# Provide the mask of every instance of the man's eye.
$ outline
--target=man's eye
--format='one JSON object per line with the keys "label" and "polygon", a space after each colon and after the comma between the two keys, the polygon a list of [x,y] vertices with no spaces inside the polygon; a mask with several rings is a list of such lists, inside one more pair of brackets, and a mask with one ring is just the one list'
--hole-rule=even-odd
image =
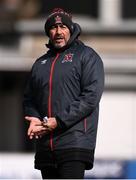
{"label": "man's eye", "polygon": [[52,26],[51,29],[55,29],[55,26]]}
{"label": "man's eye", "polygon": [[64,25],[59,26],[64,29],[67,27]]}

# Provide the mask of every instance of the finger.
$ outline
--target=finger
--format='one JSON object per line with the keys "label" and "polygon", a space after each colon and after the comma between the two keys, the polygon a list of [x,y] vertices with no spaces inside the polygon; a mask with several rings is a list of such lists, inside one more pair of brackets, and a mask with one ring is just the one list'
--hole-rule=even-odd
{"label": "finger", "polygon": [[29,137],[30,135],[31,134],[35,134],[32,132],[32,128],[29,128],[27,133],[28,135]]}
{"label": "finger", "polygon": [[43,131],[41,131],[37,133],[38,136],[42,136],[49,133],[49,131],[45,130]]}
{"label": "finger", "polygon": [[32,132],[29,136],[29,139],[33,139],[34,135]]}
{"label": "finger", "polygon": [[42,127],[41,126],[41,131],[46,131],[47,129],[48,128]]}
{"label": "finger", "polygon": [[34,125],[36,126],[40,126],[42,129],[43,125],[42,127],[42,122],[38,122]]}
{"label": "finger", "polygon": [[29,136],[29,139],[33,139],[33,136]]}
{"label": "finger", "polygon": [[38,139],[40,137],[37,135],[35,135],[35,138]]}
{"label": "finger", "polygon": [[42,126],[47,129],[47,130],[52,131],[53,129],[49,123],[42,122]]}
{"label": "finger", "polygon": [[32,117],[26,116],[25,115],[25,119],[29,121],[32,121]]}
{"label": "finger", "polygon": [[42,131],[46,130],[46,128],[44,128],[41,126],[36,126],[34,127],[33,128],[33,129],[28,131],[29,135],[32,131],[34,134],[40,133]]}

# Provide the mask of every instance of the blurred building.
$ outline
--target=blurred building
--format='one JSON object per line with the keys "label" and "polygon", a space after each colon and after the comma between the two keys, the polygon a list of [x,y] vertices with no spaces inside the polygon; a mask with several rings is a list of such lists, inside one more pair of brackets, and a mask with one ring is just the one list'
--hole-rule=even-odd
{"label": "blurred building", "polygon": [[73,13],[73,20],[80,24],[83,32],[80,38],[87,44],[98,51],[103,60],[105,69],[105,90],[101,104],[100,118],[96,156],[98,158],[131,159],[136,159],[136,122],[135,124],[136,114],[135,110],[136,106],[136,13],[135,9],[136,5],[136,0],[84,0],[66,1],[60,0],[56,1],[52,0],[42,0],[38,1],[34,0],[1,0],[0,3],[0,152],[24,152],[33,151],[34,148],[32,143],[27,139],[26,133],[28,124],[24,122],[22,107],[23,89],[33,63],[40,55],[45,53],[47,50],[45,46],[48,40],[43,31],[45,19],[52,8],[57,7],[61,7]]}

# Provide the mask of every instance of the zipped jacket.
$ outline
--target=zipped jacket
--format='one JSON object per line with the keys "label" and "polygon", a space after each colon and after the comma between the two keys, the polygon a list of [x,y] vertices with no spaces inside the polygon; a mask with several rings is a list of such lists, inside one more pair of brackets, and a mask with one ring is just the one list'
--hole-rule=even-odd
{"label": "zipped jacket", "polygon": [[57,119],[58,127],[54,131],[49,134],[44,135],[41,139],[36,140],[37,142],[37,151],[52,150],[68,149],[73,148],[89,150],[95,149],[97,130],[99,110],[99,104],[104,87],[104,73],[103,64],[101,59],[97,53],[91,48],[85,45],[80,41],[76,38],[80,35],[80,30],[79,26],[75,23],[75,29],[73,34],[71,38],[66,47],[60,50],[55,50],[49,42],[48,48],[50,48],[48,52],[37,60],[34,64],[30,73],[30,77],[27,84],[24,95],[24,114],[28,116],[37,117],[42,120],[44,116],[50,117],[54,117]]}

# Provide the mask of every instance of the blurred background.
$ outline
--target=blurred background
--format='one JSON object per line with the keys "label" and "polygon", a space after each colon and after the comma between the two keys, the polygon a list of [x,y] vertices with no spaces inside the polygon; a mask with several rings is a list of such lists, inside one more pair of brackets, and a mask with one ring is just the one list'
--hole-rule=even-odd
{"label": "blurred background", "polygon": [[44,33],[44,23],[48,13],[55,7],[61,7],[73,14],[73,20],[81,25],[82,30],[82,34],[80,38],[85,43],[95,49],[102,57],[105,69],[105,88],[101,103],[97,143],[95,156],[96,158],[93,171],[86,171],[86,178],[129,178],[127,179],[136,178],[136,101],[136,13],[135,9],[136,5],[136,0],[68,0],[70,1],[57,0],[0,0],[0,178],[28,178],[41,178],[39,171],[33,169],[34,147],[34,142],[29,140],[26,136],[28,124],[24,121],[22,109],[22,101],[24,86],[33,63],[36,59],[47,51],[45,45],[48,40]]}

